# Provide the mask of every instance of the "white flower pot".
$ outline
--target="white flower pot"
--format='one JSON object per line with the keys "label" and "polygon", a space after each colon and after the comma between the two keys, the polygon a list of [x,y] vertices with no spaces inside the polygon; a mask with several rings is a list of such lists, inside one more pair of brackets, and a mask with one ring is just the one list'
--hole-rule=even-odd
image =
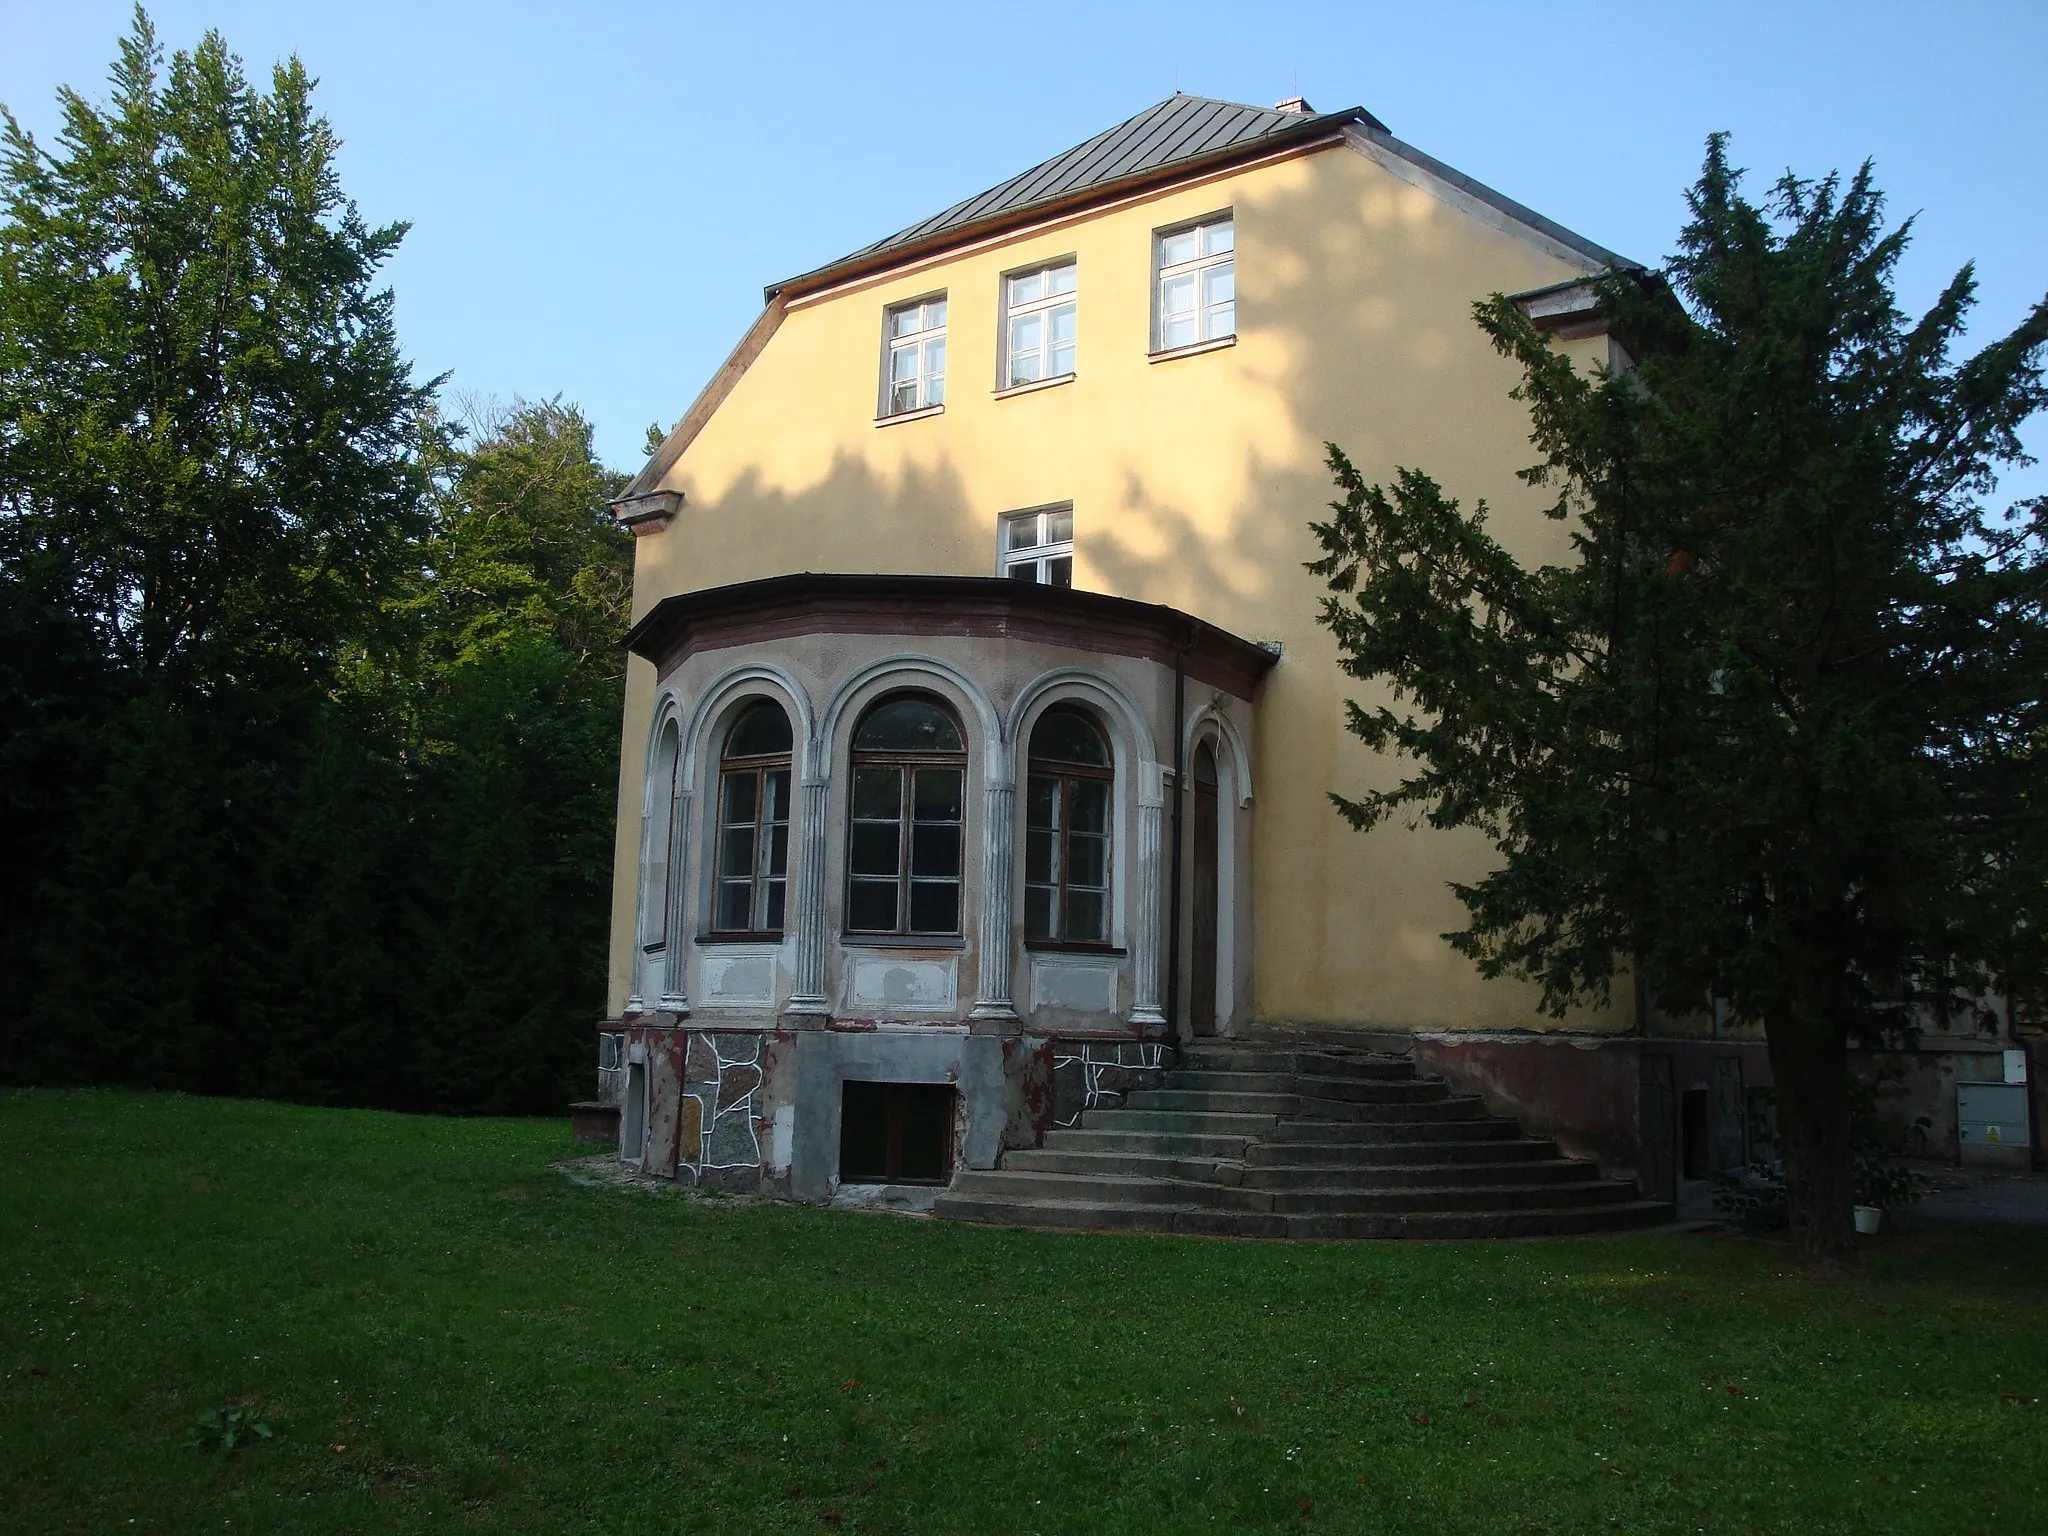
{"label": "white flower pot", "polygon": [[1857,1205],[1853,1207],[1855,1231],[1862,1235],[1874,1235],[1879,1231],[1883,1214],[1882,1207],[1866,1205]]}

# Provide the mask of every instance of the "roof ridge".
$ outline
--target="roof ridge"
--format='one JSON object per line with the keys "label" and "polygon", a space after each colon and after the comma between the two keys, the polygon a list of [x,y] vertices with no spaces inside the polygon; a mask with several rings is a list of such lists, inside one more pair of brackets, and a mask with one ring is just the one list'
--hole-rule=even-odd
{"label": "roof ridge", "polygon": [[1384,127],[1360,106],[1322,114],[1285,111],[1177,91],[1104,130],[934,214],[812,271],[768,288],[769,295],[933,239],[961,233],[999,219],[1013,218],[1040,205],[1145,177],[1155,177],[1182,163],[1207,162],[1282,137],[1291,140],[1352,121]]}

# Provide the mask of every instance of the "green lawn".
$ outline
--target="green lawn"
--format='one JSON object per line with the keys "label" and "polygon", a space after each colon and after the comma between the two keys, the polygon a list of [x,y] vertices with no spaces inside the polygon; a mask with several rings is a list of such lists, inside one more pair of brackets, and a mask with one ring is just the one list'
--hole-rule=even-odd
{"label": "green lawn", "polygon": [[[9,1532],[486,1530],[547,1532],[1714,1531],[2017,1533],[2048,1527],[2048,1238],[1934,1229],[1875,1245],[1861,1273],[1828,1280],[1791,1272],[1782,1248],[1708,1234],[1504,1244],[1281,1245],[1003,1231],[572,1183],[548,1164],[583,1154],[556,1123],[444,1120],[143,1094],[21,1092],[0,1095],[0,1525]],[[187,1443],[196,1415],[233,1404],[261,1407],[278,1432],[230,1452]]]}

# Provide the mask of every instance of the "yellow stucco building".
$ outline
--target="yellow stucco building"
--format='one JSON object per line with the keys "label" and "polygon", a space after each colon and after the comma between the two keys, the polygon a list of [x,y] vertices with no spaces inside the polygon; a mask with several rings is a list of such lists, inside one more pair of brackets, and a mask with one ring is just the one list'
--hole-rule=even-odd
{"label": "yellow stucco building", "polygon": [[[1470,320],[1476,298],[1512,293],[1587,366],[1618,361],[1583,283],[1621,259],[1402,143],[1366,112],[1258,108],[1177,95],[1037,168],[843,260],[769,288],[766,309],[614,509],[639,537],[622,752],[606,1057],[624,1107],[624,1152],[654,1170],[818,1199],[988,1176],[1085,1115],[1161,1087],[1176,1044],[1185,1070],[1229,1068],[1210,1041],[1338,1041],[1328,1030],[1485,1038],[1547,1028],[1528,988],[1484,980],[1439,937],[1464,919],[1447,883],[1484,869],[1477,839],[1398,827],[1351,833],[1326,799],[1392,773],[1342,729],[1349,685],[1321,628],[1309,522],[1331,497],[1324,444],[1338,442],[1370,479],[1424,466],[1456,496],[1493,505],[1495,534],[1526,559],[1561,549],[1562,533],[1514,477],[1531,455],[1513,374]],[[1610,1119],[1635,1112],[1637,1061],[1595,1069]],[[1581,1127],[1585,1150],[1622,1163],[1625,1132]],[[1577,1040],[1630,1029],[1620,1010],[1570,1021]],[[1271,1113],[1209,1099],[1187,1113]]]}

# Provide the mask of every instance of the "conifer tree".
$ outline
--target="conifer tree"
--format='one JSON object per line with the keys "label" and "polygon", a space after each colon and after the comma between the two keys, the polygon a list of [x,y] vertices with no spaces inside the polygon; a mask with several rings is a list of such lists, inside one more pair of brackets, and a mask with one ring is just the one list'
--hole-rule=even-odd
{"label": "conifer tree", "polygon": [[1887,229],[1871,170],[1812,181],[1787,175],[1753,205],[1715,135],[1675,255],[1660,273],[1609,273],[1599,296],[1638,366],[1589,376],[1501,294],[1475,305],[1477,323],[1519,370],[1539,462],[1523,474],[1572,533],[1573,559],[1530,569],[1492,538],[1484,502],[1467,512],[1417,469],[1372,485],[1330,444],[1338,490],[1312,569],[1330,582],[1321,615],[1352,678],[1381,687],[1379,702],[1348,705],[1349,730],[1405,764],[1399,783],[1337,806],[1361,830],[1401,813],[1485,833],[1499,855],[1492,873],[1456,888],[1471,921],[1448,939],[1487,975],[1530,978],[1559,1016],[1631,974],[1667,1013],[1725,1006],[1766,1031],[1797,1245],[1809,1257],[1832,1260],[1850,1247],[1849,1048],[1899,1040],[2026,991],[2041,975],[2043,678],[2048,671],[2048,498],[1989,508],[1998,469],[2026,463],[2017,430],[2041,406],[2048,303],[1970,358],[1954,357],[1976,284],[1967,266],[1917,321],[1899,311],[1893,281],[1910,225]]}

